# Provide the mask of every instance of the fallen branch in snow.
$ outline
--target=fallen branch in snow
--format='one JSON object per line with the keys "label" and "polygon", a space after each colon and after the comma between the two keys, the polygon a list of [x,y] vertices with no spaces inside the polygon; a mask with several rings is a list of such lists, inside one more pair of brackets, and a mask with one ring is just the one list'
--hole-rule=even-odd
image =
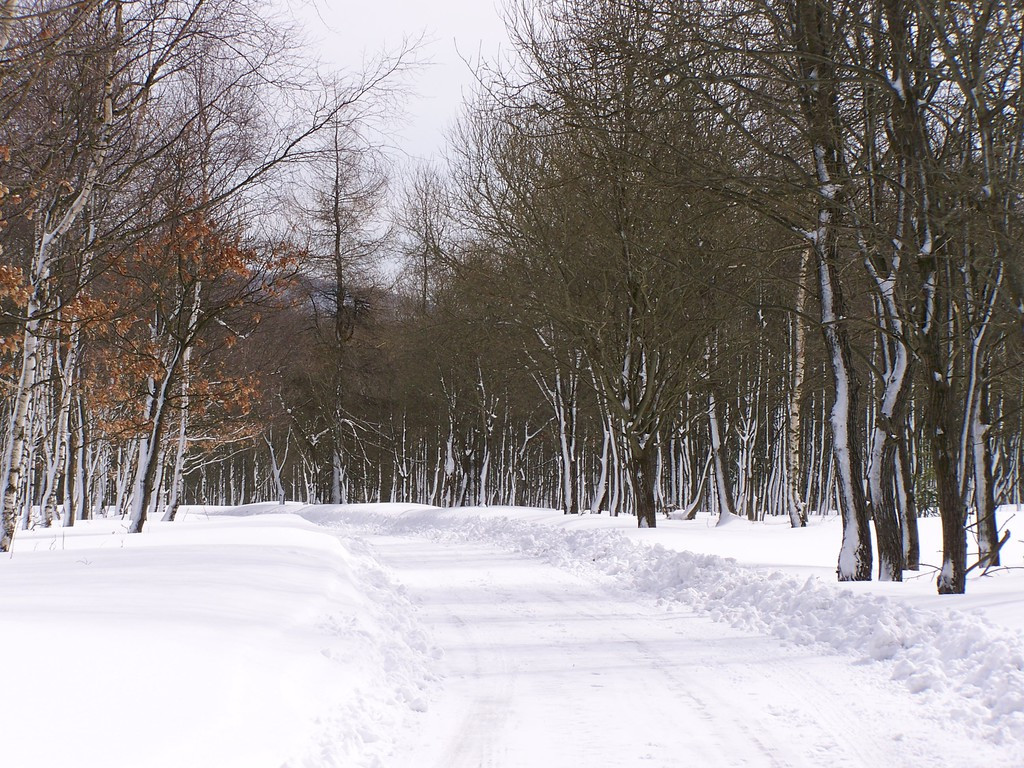
{"label": "fallen branch in snow", "polygon": [[1007,529],[1002,537],[995,546],[994,550],[987,554],[985,558],[981,559],[966,570],[965,575],[982,565],[983,563],[987,563],[982,571],[982,575],[987,575],[993,567],[992,563],[998,556],[1002,548],[1009,540],[1011,532]]}
{"label": "fallen branch in snow", "polygon": [[919,573],[909,575],[905,571],[903,576],[904,580],[908,581],[913,580],[918,580],[924,578],[932,578],[942,569],[938,566],[925,563],[919,563]]}

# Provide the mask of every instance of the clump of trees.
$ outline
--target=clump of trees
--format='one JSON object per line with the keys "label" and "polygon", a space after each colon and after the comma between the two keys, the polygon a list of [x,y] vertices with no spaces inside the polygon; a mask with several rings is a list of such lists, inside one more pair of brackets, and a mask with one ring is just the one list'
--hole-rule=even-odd
{"label": "clump of trees", "polygon": [[309,249],[287,226],[285,185],[301,178],[335,126],[364,119],[406,62],[407,52],[381,59],[360,76],[329,78],[296,50],[295,32],[256,3],[221,0],[11,1],[0,6],[0,170],[3,212],[0,275],[0,412],[1,551],[7,551],[19,525],[70,524],[108,508],[129,511],[129,531],[140,531],[152,510],[173,518],[196,446],[238,445],[261,432],[251,412],[262,385],[250,341],[264,314],[286,304]]}

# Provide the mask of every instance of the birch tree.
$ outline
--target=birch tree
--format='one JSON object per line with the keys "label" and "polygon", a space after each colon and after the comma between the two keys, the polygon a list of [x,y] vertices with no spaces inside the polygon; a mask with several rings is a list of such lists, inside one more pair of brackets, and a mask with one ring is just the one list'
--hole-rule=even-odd
{"label": "birch tree", "polygon": [[114,126],[114,92],[124,30],[120,3],[110,3],[99,7],[95,25],[89,25],[88,31],[105,41],[84,56],[83,65],[97,73],[80,103],[83,112],[79,126],[87,129],[68,142],[66,159],[72,164],[68,171],[77,175],[77,185],[63,179],[41,195],[22,215],[36,217],[36,236],[32,239],[27,280],[30,288],[22,322],[20,374],[12,394],[11,428],[3,456],[2,532],[0,536],[0,551],[10,551],[17,524],[18,514],[17,503],[24,474],[31,400],[38,381],[41,326],[48,312],[48,290],[51,277],[56,270],[63,238],[71,231],[89,202],[104,171]]}

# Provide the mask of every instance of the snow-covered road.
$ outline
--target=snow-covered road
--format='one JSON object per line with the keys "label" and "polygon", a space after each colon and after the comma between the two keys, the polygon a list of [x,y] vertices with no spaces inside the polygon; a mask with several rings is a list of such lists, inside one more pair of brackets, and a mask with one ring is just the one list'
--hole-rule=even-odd
{"label": "snow-covered road", "polygon": [[403,734],[393,764],[397,768],[521,767],[720,766],[964,766],[982,764],[999,753],[980,740],[950,738],[948,716],[938,719],[924,708],[924,702],[877,669],[844,656],[789,646],[774,639],[730,628],[678,604],[666,606],[615,585],[612,579],[590,579],[487,544],[373,535],[367,541],[408,592],[434,642],[446,651],[439,670],[444,679],[415,728]]}
{"label": "snow-covered road", "polygon": [[[16,768],[425,768],[618,768],[672,766],[975,768],[980,765],[1024,768],[1024,609],[1019,571],[1010,567],[990,577],[974,576],[963,599],[924,600],[924,584],[839,586],[827,580],[836,533],[830,520],[797,532],[778,526],[734,523],[723,529],[678,520],[641,532],[627,521],[522,508],[437,509],[395,504],[346,506],[261,504],[228,509],[193,508],[174,523],[150,522],[144,535],[128,535],[119,517],[82,521],[73,528],[21,531],[14,554],[0,560],[0,645],[10,658],[0,687],[1,765]],[[1022,562],[1019,549],[1005,552],[1008,562]],[[53,719],[54,707],[75,717]]]}

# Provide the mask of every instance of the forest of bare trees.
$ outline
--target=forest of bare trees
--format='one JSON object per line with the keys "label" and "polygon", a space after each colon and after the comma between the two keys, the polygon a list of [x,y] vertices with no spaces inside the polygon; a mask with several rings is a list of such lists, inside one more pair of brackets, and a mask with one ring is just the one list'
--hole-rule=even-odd
{"label": "forest of bare trees", "polygon": [[327,141],[372,114],[405,64],[402,52],[383,58],[358,75],[343,80],[303,63],[289,27],[268,16],[263,4],[222,0],[62,1],[4,3],[0,83],[3,210],[0,327],[3,338],[3,531],[0,549],[7,550],[19,525],[70,523],[112,507],[128,514],[131,531],[141,530],[152,507],[172,518],[185,486],[193,450],[253,442],[260,432],[251,412],[264,395],[251,342],[264,314],[294,304],[297,274],[306,271],[310,255],[289,212],[295,203],[288,190],[303,184],[328,150]]}
{"label": "forest of bare trees", "polygon": [[[347,79],[300,67],[288,31],[264,18],[258,4],[206,0],[8,2],[0,10],[0,206],[0,388],[4,550],[20,526],[65,524],[112,510],[139,531],[151,515],[171,518],[180,503],[409,501],[440,505],[517,504],[632,515],[647,528],[666,516],[777,517],[799,528],[815,515],[840,514],[839,580],[901,580],[905,570],[934,567],[940,593],[963,593],[969,568],[997,566],[1006,528],[995,508],[1022,501],[1024,373],[1024,179],[1024,8],[1000,0],[522,0],[507,9],[514,54],[479,69],[477,91],[451,136],[445,161],[399,174],[371,135],[405,62],[400,52]],[[944,552],[937,563],[919,553],[915,524],[920,515],[941,516]],[[968,562],[968,539],[977,540],[980,562]]]}

